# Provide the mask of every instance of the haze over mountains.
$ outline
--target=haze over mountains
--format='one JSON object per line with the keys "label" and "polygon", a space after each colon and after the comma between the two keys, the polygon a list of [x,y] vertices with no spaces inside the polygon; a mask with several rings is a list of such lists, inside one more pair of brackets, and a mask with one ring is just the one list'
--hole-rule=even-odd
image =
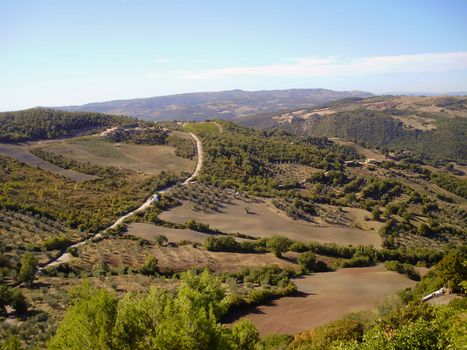
{"label": "haze over mountains", "polygon": [[92,103],[79,106],[65,106],[56,108],[68,111],[85,111],[105,113],[130,115],[141,119],[157,121],[166,120],[194,120],[217,119],[233,119],[239,117],[303,108],[308,108],[331,101],[354,97],[369,97],[374,95],[363,91],[337,91],[325,89],[289,89],[287,90],[274,90],[252,91],[234,90],[215,92],[201,92],[143,98]]}

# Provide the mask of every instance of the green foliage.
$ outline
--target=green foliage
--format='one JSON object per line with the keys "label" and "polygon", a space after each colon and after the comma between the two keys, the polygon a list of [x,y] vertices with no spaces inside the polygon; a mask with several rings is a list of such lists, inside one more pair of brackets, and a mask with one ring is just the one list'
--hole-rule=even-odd
{"label": "green foliage", "polygon": [[432,174],[432,180],[438,185],[442,188],[450,192],[458,195],[467,200],[467,180],[450,175],[446,173],[440,173],[438,174]]}
{"label": "green foliage", "polygon": [[50,238],[45,241],[44,240],[43,247],[44,249],[49,251],[52,250],[64,250],[71,244],[70,240],[67,237],[61,236],[57,237],[54,237]]}
{"label": "green foliage", "polygon": [[209,251],[219,251],[232,252],[239,251],[241,246],[232,236],[221,236],[217,237],[213,236],[209,236],[204,243],[204,247]]}
{"label": "green foliage", "polygon": [[341,319],[329,323],[323,326],[317,328],[313,331],[303,333],[296,336],[293,342],[291,342],[287,349],[294,350],[328,350],[335,344],[339,342],[359,341],[362,339],[364,331],[364,326],[360,322],[349,319]]}
{"label": "green foliage", "polygon": [[222,326],[218,321],[226,310],[225,294],[220,281],[205,271],[198,275],[193,272],[184,273],[181,278],[181,284],[176,293],[170,293],[160,288],[152,287],[148,293],[129,293],[119,300],[112,294],[103,289],[95,289],[87,286],[76,294],[74,305],[70,308],[59,326],[55,335],[48,344],[49,349],[119,349],[132,350],[144,349],[169,350],[184,349],[199,350],[210,349],[243,350],[252,349],[258,338],[258,333],[252,324],[248,321],[235,324],[231,330]]}
{"label": "green foliage", "polygon": [[33,253],[25,253],[22,257],[21,262],[21,266],[18,275],[18,281],[21,282],[25,283],[26,285],[30,287],[32,285],[36,270],[38,261],[37,260]]}
{"label": "green foliage", "polygon": [[146,259],[144,264],[140,267],[139,272],[145,275],[151,275],[153,276],[157,274],[159,270],[158,267],[158,261],[156,257],[152,255],[149,255]]}
{"label": "green foliage", "polygon": [[246,319],[238,322],[233,325],[232,330],[232,334],[238,341],[238,348],[244,350],[254,350],[255,346],[259,339],[259,333],[254,325],[250,319]]}
{"label": "green foliage", "polygon": [[315,270],[316,262],[316,256],[313,252],[309,251],[303,253],[299,255],[297,261],[303,271],[307,272],[311,272]]}
{"label": "green foliage", "polygon": [[292,241],[286,237],[279,235],[275,235],[268,239],[268,240],[266,244],[267,248],[268,248],[274,253],[276,257],[281,258],[283,253],[287,251],[291,245]]}
{"label": "green foliage", "polygon": [[6,306],[10,306],[18,313],[23,313],[27,311],[27,304],[25,298],[21,292],[20,288],[12,288],[5,285],[0,285],[0,315],[4,315],[6,312]]}
{"label": "green foliage", "polygon": [[408,264],[401,263],[397,261],[388,261],[384,263],[385,268],[389,270],[398,272],[398,273],[407,275],[410,279],[417,281],[421,280],[420,279],[420,275],[418,272],[412,265]]}
{"label": "green foliage", "polygon": [[1,342],[0,346],[0,350],[19,350],[23,349],[23,346],[22,346],[20,341],[17,337],[13,336],[11,336]]}
{"label": "green foliage", "polygon": [[118,128],[107,136],[105,136],[113,142],[124,142],[128,143],[141,144],[156,145],[165,144],[168,136],[168,133],[161,128],[156,126],[152,126],[147,128],[132,128],[124,129]]}

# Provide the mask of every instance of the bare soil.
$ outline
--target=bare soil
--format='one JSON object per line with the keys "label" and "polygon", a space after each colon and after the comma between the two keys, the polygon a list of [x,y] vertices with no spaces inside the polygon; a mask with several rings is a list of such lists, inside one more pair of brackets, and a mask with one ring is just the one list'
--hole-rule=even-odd
{"label": "bare soil", "polygon": [[[304,241],[333,242],[343,244],[363,244],[381,247],[381,240],[376,232],[342,225],[315,224],[302,220],[294,220],[268,202],[261,201],[247,202],[235,199],[231,204],[227,204],[217,212],[194,211],[192,203],[185,201],[182,205],[160,214],[160,218],[169,222],[184,223],[191,219],[207,224],[226,233],[234,233],[238,232],[258,237],[268,237],[275,234],[281,234],[295,240]],[[248,213],[244,209],[248,207]]]}
{"label": "bare soil", "polygon": [[372,267],[343,269],[333,272],[321,273],[293,280],[298,288],[298,293],[294,296],[286,297],[273,301],[266,305],[250,308],[235,312],[226,319],[226,323],[232,323],[242,318],[247,318],[253,321],[261,335],[276,333],[286,333],[293,334],[307,330],[337,319],[348,313],[375,308],[387,297],[402,289],[414,286],[415,282],[400,274],[390,271],[386,271],[382,265]]}

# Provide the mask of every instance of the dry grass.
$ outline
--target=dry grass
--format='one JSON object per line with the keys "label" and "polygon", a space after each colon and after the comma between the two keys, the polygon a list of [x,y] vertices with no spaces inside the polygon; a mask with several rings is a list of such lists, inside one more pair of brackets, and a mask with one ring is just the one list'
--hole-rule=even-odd
{"label": "dry grass", "polygon": [[242,318],[247,318],[252,320],[259,330],[261,335],[276,333],[288,333],[292,334],[308,330],[339,318],[348,313],[369,309],[373,309],[387,297],[394,294],[401,289],[414,286],[415,282],[400,274],[387,270],[381,265],[373,267],[343,269],[333,272],[321,273],[297,279],[294,281],[298,288],[297,296],[285,297],[272,302],[270,304],[251,308],[235,313],[229,318],[228,322],[232,322]]}
{"label": "dry grass", "polygon": [[108,239],[99,242],[88,244],[80,248],[78,257],[71,260],[70,264],[84,271],[89,271],[103,263],[111,267],[116,268],[126,266],[133,268],[137,268],[143,265],[147,257],[151,255],[155,256],[158,261],[158,265],[161,271],[172,270],[177,272],[184,271],[191,268],[207,268],[213,271],[220,272],[233,272],[238,271],[245,267],[270,265],[274,264],[282,266],[296,266],[294,258],[286,259],[278,259],[273,254],[267,253],[239,253],[213,252],[207,251],[202,248],[195,248],[191,245],[173,246],[158,246],[153,244],[141,246],[137,240],[117,239],[110,240]]}
{"label": "dry grass", "polygon": [[2,155],[10,157],[34,167],[37,167],[42,169],[65,177],[70,179],[74,181],[86,181],[98,178],[96,176],[84,174],[71,170],[61,168],[55,165],[41,159],[37,157],[29,152],[29,146],[26,144],[0,144],[0,155]]}
{"label": "dry grass", "polygon": [[93,164],[105,167],[114,167],[132,170],[150,174],[157,174],[164,170],[169,170],[179,173],[183,171],[191,172],[195,165],[194,161],[176,156],[174,147],[159,145],[141,145],[122,143],[115,143],[109,142],[102,138],[96,137],[85,137],[81,138],[64,140],[59,140],[55,142],[50,142],[45,145],[45,150],[59,154],[67,158],[82,162],[88,161]]}

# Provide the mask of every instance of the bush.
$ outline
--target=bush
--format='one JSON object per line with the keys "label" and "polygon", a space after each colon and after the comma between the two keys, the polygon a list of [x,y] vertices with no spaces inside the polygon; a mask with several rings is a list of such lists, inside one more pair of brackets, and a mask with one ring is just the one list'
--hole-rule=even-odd
{"label": "bush", "polygon": [[397,261],[388,261],[384,263],[385,268],[389,270],[398,272],[398,273],[407,275],[410,279],[417,281],[421,280],[420,279],[420,275],[412,265],[404,263],[401,263]]}
{"label": "bush", "polygon": [[291,245],[292,241],[286,237],[278,235],[276,235],[270,238],[269,238],[266,244],[267,248],[268,248],[273,252],[276,257],[281,258],[283,253],[287,251]]}
{"label": "bush", "polygon": [[156,275],[159,271],[158,266],[158,261],[156,257],[152,255],[151,255],[146,258],[144,265],[140,267],[139,272],[145,275],[152,276]]}
{"label": "bush", "polygon": [[233,237],[229,236],[225,236],[215,237],[211,236],[206,239],[206,240],[204,244],[205,249],[209,251],[221,251],[232,252],[240,250],[240,245]]}
{"label": "bush", "polygon": [[303,272],[310,272],[315,271],[316,261],[316,256],[313,252],[309,251],[303,253],[299,255],[297,260]]}
{"label": "bush", "polygon": [[35,256],[31,253],[25,253],[22,257],[20,270],[18,276],[18,281],[26,283],[27,286],[31,286],[34,278],[37,265],[38,262]]}
{"label": "bush", "polygon": [[59,236],[61,237],[54,237],[46,240],[43,244],[43,248],[48,251],[55,250],[60,250],[62,251],[66,249],[71,243],[69,239],[64,236]]}

